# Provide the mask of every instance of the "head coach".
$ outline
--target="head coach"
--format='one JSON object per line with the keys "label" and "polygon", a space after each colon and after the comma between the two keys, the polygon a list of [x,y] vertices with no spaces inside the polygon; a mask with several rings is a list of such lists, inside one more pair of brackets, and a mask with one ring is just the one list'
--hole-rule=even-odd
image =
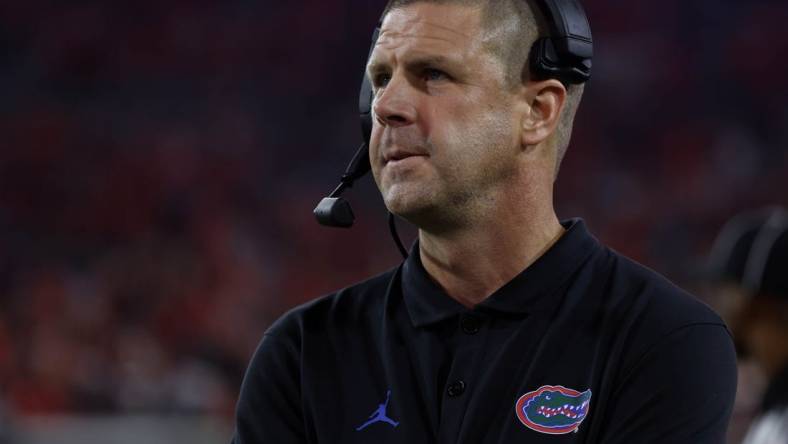
{"label": "head coach", "polygon": [[407,259],[399,267],[291,310],[268,329],[250,363],[237,404],[235,444],[288,443],[454,443],[722,444],[736,389],[735,353],[727,327],[714,312],[657,274],[601,245],[578,218],[559,222],[553,207],[553,188],[583,90],[582,81],[558,70],[534,69],[535,47],[550,30],[546,24],[551,7],[580,8],[575,0],[533,1],[517,0],[390,0],[368,59],[366,76],[372,90],[368,161],[388,210],[418,226],[420,234]]}

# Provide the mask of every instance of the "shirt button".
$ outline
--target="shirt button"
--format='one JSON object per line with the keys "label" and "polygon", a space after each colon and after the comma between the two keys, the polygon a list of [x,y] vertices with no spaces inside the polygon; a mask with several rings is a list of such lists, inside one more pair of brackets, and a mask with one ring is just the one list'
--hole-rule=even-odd
{"label": "shirt button", "polygon": [[472,335],[478,333],[480,326],[480,322],[479,318],[473,315],[465,315],[461,317],[460,323],[462,331],[468,335]]}
{"label": "shirt button", "polygon": [[448,386],[447,391],[448,396],[455,397],[460,396],[464,392],[465,388],[465,384],[463,380],[460,380],[453,382]]}

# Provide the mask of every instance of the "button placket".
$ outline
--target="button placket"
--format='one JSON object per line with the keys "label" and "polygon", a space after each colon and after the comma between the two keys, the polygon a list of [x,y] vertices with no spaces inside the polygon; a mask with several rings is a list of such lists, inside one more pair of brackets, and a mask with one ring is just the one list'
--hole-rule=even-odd
{"label": "button placket", "polygon": [[478,316],[470,314],[466,314],[461,316],[460,323],[461,330],[466,334],[473,335],[479,332],[480,328],[481,321]]}
{"label": "button placket", "polygon": [[450,397],[457,397],[463,394],[466,386],[464,380],[458,380],[449,384],[447,388],[447,395]]}
{"label": "button placket", "polygon": [[470,310],[460,314],[453,321],[454,330],[450,333],[452,338],[452,360],[449,371],[444,380],[443,392],[446,402],[442,403],[439,424],[439,442],[457,442],[458,437],[467,411],[468,404],[475,396],[472,385],[477,378],[481,358],[484,354],[484,349],[486,332],[481,332],[481,327],[485,326],[486,317]]}

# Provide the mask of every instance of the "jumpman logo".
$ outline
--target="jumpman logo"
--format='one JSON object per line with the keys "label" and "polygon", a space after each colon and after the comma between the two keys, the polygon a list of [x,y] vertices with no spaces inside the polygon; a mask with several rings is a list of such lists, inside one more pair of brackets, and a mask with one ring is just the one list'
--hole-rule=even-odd
{"label": "jumpman logo", "polygon": [[356,431],[359,431],[374,423],[379,422],[384,422],[396,427],[398,426],[399,422],[394,421],[387,416],[386,412],[387,406],[390,400],[391,390],[387,390],[387,397],[385,403],[379,405],[377,409],[370,415],[369,420],[357,428],[356,427]]}

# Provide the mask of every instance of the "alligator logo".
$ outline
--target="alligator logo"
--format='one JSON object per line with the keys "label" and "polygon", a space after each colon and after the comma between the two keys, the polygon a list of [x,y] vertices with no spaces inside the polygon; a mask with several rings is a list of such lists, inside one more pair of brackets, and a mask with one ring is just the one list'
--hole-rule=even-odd
{"label": "alligator logo", "polygon": [[560,386],[543,386],[536,390],[522,395],[516,403],[516,414],[520,421],[529,428],[538,432],[549,434],[564,434],[577,431],[581,423],[588,414],[592,393],[590,389],[582,392]]}

